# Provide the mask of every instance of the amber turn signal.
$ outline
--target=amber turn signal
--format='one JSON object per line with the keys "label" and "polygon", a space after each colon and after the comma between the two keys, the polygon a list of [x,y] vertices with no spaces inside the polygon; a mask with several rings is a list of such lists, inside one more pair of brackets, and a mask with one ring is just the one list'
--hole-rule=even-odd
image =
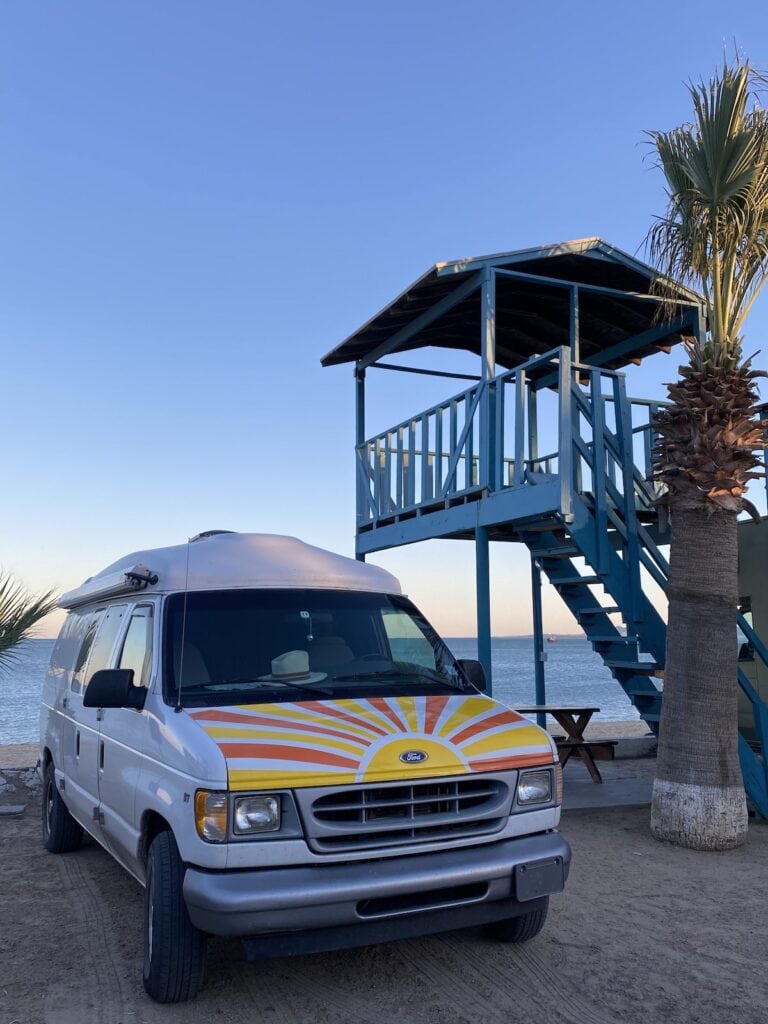
{"label": "amber turn signal", "polygon": [[197,831],[202,838],[209,842],[225,842],[227,837],[228,815],[228,802],[226,792],[221,792],[198,790],[195,795],[195,815]]}

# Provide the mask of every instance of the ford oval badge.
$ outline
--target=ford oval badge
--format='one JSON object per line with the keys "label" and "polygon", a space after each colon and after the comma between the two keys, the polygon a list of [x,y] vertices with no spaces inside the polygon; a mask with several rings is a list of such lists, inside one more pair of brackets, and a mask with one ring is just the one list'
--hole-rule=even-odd
{"label": "ford oval badge", "polygon": [[407,750],[402,753],[399,759],[406,764],[416,764],[424,762],[428,759],[428,755],[426,752],[419,750]]}

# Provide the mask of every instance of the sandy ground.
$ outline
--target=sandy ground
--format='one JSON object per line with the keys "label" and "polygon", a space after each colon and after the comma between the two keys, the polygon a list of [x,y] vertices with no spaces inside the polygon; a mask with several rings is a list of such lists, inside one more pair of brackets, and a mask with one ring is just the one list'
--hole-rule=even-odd
{"label": "sandy ground", "polygon": [[149,1002],[141,986],[142,889],[95,843],[74,854],[54,856],[44,852],[39,840],[39,795],[17,784],[17,793],[0,796],[0,803],[27,802],[24,815],[0,818],[1,871],[0,902],[0,1024],[150,1024],[156,1022],[251,1024],[386,1024],[390,1021],[427,1024],[604,1024],[610,1022],[684,1024],[764,1021],[768,1013],[768,932],[765,927],[768,884],[768,827],[752,826],[747,846],[730,854],[699,854],[656,843],[648,834],[648,808],[566,813],[561,827],[573,846],[574,862],[566,892],[553,899],[548,926],[538,938],[520,948],[493,943],[477,930],[344,952],[246,964],[236,941],[211,941],[208,986],[194,1003],[161,1007]]}
{"label": "sandy ground", "polygon": [[[39,743],[25,743],[23,744],[14,744],[0,745],[0,770],[4,768],[12,768],[31,767],[35,765],[39,756]],[[1,1020],[0,1024],[6,1024]]]}

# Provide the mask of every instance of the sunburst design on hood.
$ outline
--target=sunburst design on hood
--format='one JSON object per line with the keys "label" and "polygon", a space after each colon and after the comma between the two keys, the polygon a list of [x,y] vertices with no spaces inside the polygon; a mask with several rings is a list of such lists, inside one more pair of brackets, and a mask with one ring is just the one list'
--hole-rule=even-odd
{"label": "sunburst design on hood", "polygon": [[[227,762],[229,785],[232,790],[318,786],[466,774],[550,764],[554,761],[552,744],[546,733],[517,713],[486,697],[479,696],[416,696],[279,703],[203,709],[189,713],[219,746]],[[427,755],[420,762],[406,763],[400,756],[415,750]]]}

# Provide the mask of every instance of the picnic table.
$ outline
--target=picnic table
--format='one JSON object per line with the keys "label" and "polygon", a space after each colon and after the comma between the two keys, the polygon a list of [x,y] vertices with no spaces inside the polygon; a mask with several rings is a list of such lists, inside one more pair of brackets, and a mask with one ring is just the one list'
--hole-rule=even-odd
{"label": "picnic table", "polygon": [[616,741],[606,740],[589,741],[584,738],[584,732],[593,715],[601,710],[597,707],[546,705],[534,705],[515,709],[522,714],[549,714],[564,731],[565,736],[554,736],[563,769],[571,756],[576,752],[585,764],[593,781],[599,784],[603,781],[595,761],[600,760],[614,760]]}

